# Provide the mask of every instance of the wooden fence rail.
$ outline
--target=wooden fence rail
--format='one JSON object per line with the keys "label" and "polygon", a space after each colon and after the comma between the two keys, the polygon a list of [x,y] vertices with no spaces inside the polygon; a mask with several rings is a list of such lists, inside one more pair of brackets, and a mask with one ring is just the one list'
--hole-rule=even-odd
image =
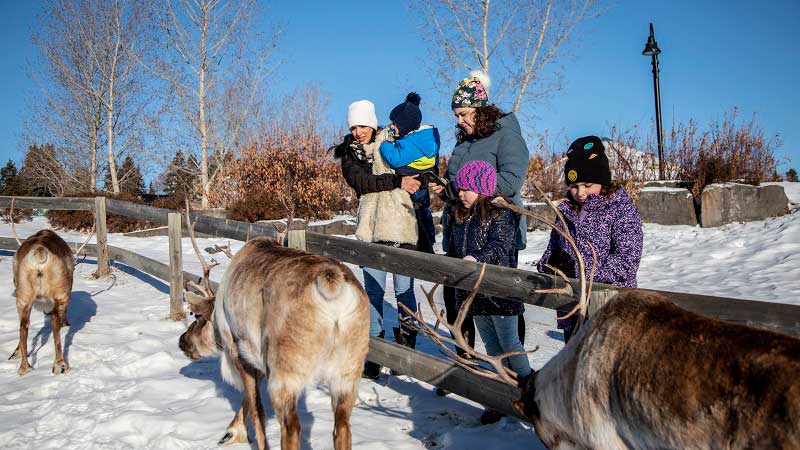
{"label": "wooden fence rail", "polygon": [[[348,263],[370,267],[464,289],[471,289],[477,278],[480,266],[472,262],[362,242],[352,239],[309,232],[306,235],[306,247],[309,252],[330,256]],[[705,316],[771,330],[794,336],[800,337],[800,306],[768,302],[710,296],[676,292],[648,290],[662,294],[681,307]],[[530,271],[488,265],[480,291],[484,294],[507,298],[536,306],[554,309],[571,300],[560,296],[536,294],[536,290],[563,286],[563,281],[555,277]],[[275,236],[275,229],[270,225],[242,222],[192,214],[192,220],[197,231],[210,235],[243,241],[258,236]],[[107,199],[107,213],[123,215],[163,225],[168,224],[168,215],[172,210]],[[62,205],[76,205],[78,209],[92,209],[93,199],[17,197],[17,205],[28,208],[72,209]],[[0,197],[0,208],[9,206],[11,197]],[[608,285],[595,284],[595,289],[614,289]]]}
{"label": "wooden fence rail", "polygon": [[[379,338],[371,337],[368,359],[384,366],[490,407],[500,410],[509,415],[517,416],[511,407],[511,402],[521,397],[519,390],[497,381],[484,378],[469,372],[450,362]],[[121,248],[108,245],[108,252],[111,259],[118,264],[122,264],[153,276],[169,284],[171,274],[169,265]],[[14,238],[0,238],[0,249],[15,251],[18,247]],[[183,271],[183,278],[199,280],[199,275]],[[86,253],[93,254],[96,250],[95,244],[86,244]],[[68,243],[75,251],[81,243]],[[211,287],[216,290],[219,284],[211,280]]]}

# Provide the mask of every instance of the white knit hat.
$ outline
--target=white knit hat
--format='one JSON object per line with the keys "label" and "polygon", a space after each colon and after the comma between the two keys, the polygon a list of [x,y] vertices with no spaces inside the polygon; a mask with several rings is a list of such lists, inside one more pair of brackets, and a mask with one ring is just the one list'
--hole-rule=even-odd
{"label": "white knit hat", "polygon": [[378,120],[375,111],[375,107],[373,103],[367,100],[360,100],[350,104],[348,107],[347,122],[348,120],[348,128],[352,128],[354,126],[368,126],[377,130],[378,126]]}

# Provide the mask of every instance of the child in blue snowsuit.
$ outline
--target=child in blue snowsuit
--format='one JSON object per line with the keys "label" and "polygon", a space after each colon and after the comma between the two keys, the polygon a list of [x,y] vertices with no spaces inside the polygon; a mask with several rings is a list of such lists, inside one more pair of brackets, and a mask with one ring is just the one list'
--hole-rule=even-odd
{"label": "child in blue snowsuit", "polygon": [[[419,175],[427,171],[431,171],[438,175],[438,163],[440,143],[440,136],[436,127],[429,125],[421,125],[422,115],[419,106],[421,98],[418,94],[411,92],[406,96],[406,101],[396,106],[390,113],[391,126],[395,134],[394,142],[388,140],[383,142],[380,147],[381,154],[388,165],[400,176],[410,176]],[[422,184],[419,190],[411,196],[417,218],[419,234],[418,250],[433,253],[433,246],[435,242],[435,227],[430,209],[430,196],[427,189],[428,182],[420,176],[419,180]]]}

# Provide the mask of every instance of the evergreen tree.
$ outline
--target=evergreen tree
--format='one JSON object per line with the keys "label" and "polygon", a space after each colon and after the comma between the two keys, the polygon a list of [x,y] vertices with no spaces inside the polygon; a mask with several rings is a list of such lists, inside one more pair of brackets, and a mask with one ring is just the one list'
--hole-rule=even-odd
{"label": "evergreen tree", "polygon": [[155,195],[155,193],[154,186],[152,181],[150,181],[147,194],[148,193],[150,195]]}
{"label": "evergreen tree", "polygon": [[786,172],[786,181],[793,182],[798,182],[798,175],[796,170],[793,168]]}
{"label": "evergreen tree", "polygon": [[36,196],[49,196],[60,195],[75,187],[70,185],[63,167],[59,163],[56,157],[54,145],[50,144],[39,145],[34,144],[29,146],[24,159],[23,164],[19,172],[21,177],[26,180],[31,190],[31,195]]}
{"label": "evergreen tree", "polygon": [[120,174],[119,178],[120,182],[120,191],[132,194],[138,194],[144,191],[145,187],[143,177],[139,168],[135,163],[132,157],[129,154],[124,160],[120,170]]}
{"label": "evergreen tree", "polygon": [[21,196],[30,195],[30,188],[24,178],[19,175],[16,165],[13,161],[9,160],[5,166],[0,171],[0,195],[13,196]]}
{"label": "evergreen tree", "polygon": [[178,150],[175,155],[164,177],[164,192],[170,195],[185,193],[185,187],[184,178],[187,166],[184,156],[181,150]]}

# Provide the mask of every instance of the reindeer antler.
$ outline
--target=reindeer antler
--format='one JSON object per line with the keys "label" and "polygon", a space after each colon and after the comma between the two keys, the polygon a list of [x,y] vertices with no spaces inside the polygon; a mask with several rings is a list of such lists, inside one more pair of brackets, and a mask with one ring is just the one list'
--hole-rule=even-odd
{"label": "reindeer antler", "polygon": [[[435,326],[431,328],[424,319],[422,309],[418,307],[415,313],[404,305],[399,304],[414,321],[406,320],[407,325],[420,331],[427,336],[436,344],[443,349],[454,362],[466,370],[486,378],[495,379],[516,387],[520,380],[518,374],[503,364],[504,359],[517,355],[526,355],[538,350],[538,345],[534,350],[519,352],[510,352],[492,356],[476,351],[468,342],[461,330],[470,308],[478,292],[479,287],[482,282],[486,267],[484,262],[478,278],[472,290],[460,308],[456,320],[452,325],[448,323],[442,311],[438,311],[434,302],[434,293],[440,284],[436,284],[430,291],[423,290],[430,306],[437,318]],[[444,344],[450,343],[464,350],[466,354],[472,356],[474,360],[463,357]],[[441,322],[450,332],[453,338],[441,335],[438,331],[438,327]],[[480,365],[478,361],[488,362],[496,371],[491,371]]]}
{"label": "reindeer antler", "polygon": [[[585,271],[585,263],[578,247],[567,227],[565,219],[558,208],[534,182],[533,186],[540,192],[550,208],[554,211],[562,226],[558,225],[553,221],[543,216],[509,203],[500,196],[491,201],[493,205],[509,209],[517,213],[526,215],[544,223],[561,235],[568,243],[575,253],[579,268],[579,286],[578,305],[564,316],[558,318],[565,319],[579,312],[583,321],[587,316],[589,298],[597,262],[595,247],[589,243],[593,256],[593,262],[590,281],[587,283]],[[565,281],[566,285],[564,289],[549,289],[535,290],[536,293],[558,293],[573,296],[571,285],[563,272],[547,265]]]}
{"label": "reindeer antler", "polygon": [[194,225],[191,220],[190,213],[190,207],[188,197],[184,200],[186,204],[185,215],[187,226],[190,238],[194,251],[200,262],[203,269],[202,286],[190,280],[186,282],[186,285],[202,293],[206,298],[210,298],[215,295],[210,284],[210,272],[212,268],[217,266],[220,263],[212,259],[210,264],[207,262],[201,253],[194,234]]}
{"label": "reindeer antler", "polygon": [[13,215],[14,209],[15,197],[12,197],[9,213],[9,218],[12,231],[14,237],[19,247],[23,244],[22,243],[16,231],[15,227],[14,214]]}

